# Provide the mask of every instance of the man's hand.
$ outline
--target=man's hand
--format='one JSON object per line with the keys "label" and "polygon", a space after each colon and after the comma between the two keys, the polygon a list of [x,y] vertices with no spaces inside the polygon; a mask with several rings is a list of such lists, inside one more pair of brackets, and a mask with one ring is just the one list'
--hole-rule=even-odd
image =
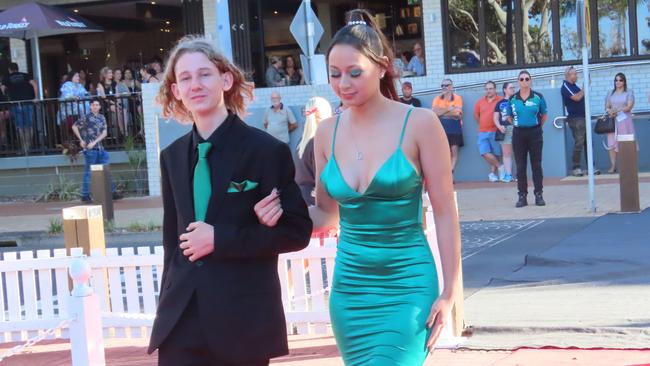
{"label": "man's hand", "polygon": [[86,149],[88,145],[84,142],[86,141],[80,140],[80,145],[82,149]]}
{"label": "man's hand", "polygon": [[207,255],[211,254],[214,250],[214,230],[213,226],[201,221],[199,221],[190,223],[186,229],[186,233],[182,234],[179,238],[181,242],[179,246],[183,251],[183,255],[189,258],[190,261],[193,262]]}
{"label": "man's hand", "polygon": [[277,188],[274,188],[269,195],[262,199],[254,206],[254,210],[257,216],[260,223],[269,227],[274,227],[282,216],[283,212],[281,205],[280,196]]}
{"label": "man's hand", "polygon": [[96,143],[94,141],[90,143],[89,143],[85,146],[87,146],[87,149],[93,149],[95,147]]}

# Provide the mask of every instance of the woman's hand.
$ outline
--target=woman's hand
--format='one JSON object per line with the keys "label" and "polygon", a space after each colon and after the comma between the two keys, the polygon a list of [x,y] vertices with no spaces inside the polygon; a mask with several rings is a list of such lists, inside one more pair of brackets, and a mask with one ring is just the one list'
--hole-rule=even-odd
{"label": "woman's hand", "polygon": [[502,125],[498,125],[497,128],[501,133],[506,133],[506,128]]}
{"label": "woman's hand", "polygon": [[254,210],[257,216],[260,223],[269,227],[274,227],[277,223],[281,217],[283,212],[281,205],[280,197],[280,193],[278,189],[274,188],[269,195],[262,199],[254,206]]}
{"label": "woman's hand", "polygon": [[433,352],[435,344],[440,336],[442,330],[445,326],[453,305],[453,302],[451,298],[447,296],[441,295],[432,306],[429,316],[426,323],[427,328],[430,328],[430,335],[426,345],[429,352]]}

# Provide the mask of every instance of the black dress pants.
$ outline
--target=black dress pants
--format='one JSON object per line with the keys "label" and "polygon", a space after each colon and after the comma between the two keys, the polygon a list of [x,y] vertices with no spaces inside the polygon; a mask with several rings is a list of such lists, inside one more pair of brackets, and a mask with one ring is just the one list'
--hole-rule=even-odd
{"label": "black dress pants", "polygon": [[520,195],[527,195],[528,191],[527,170],[528,157],[530,156],[532,174],[535,193],[542,193],[543,189],[542,154],[543,142],[543,132],[541,126],[531,127],[533,128],[517,127],[513,128],[513,148],[515,160],[517,168],[517,179],[518,191]]}
{"label": "black dress pants", "polygon": [[195,295],[193,295],[185,310],[171,332],[160,346],[158,352],[158,366],[269,366],[269,360],[250,361],[239,363],[220,361],[212,354],[203,334],[202,326],[196,302]]}

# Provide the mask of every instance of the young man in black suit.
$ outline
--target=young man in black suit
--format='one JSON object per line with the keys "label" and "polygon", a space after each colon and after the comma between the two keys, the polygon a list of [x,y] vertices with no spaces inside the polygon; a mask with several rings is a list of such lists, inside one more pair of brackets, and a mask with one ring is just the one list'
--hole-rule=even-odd
{"label": "young man in black suit", "polygon": [[[244,97],[251,98],[251,88],[240,71],[214,49],[212,44],[200,38],[188,38],[181,41],[171,53],[158,98],[165,115],[193,122],[193,129],[161,152],[161,178],[164,213],[163,225],[164,263],[159,302],[148,351],[159,349],[159,365],[244,365],[249,366],[268,365],[269,359],[288,353],[286,327],[277,271],[278,254],[302,249],[308,244],[312,228],[306,206],[294,181],[294,167],[289,148],[262,131],[246,125],[237,115],[244,112]],[[261,219],[257,218],[255,206],[261,199],[266,210]]]}

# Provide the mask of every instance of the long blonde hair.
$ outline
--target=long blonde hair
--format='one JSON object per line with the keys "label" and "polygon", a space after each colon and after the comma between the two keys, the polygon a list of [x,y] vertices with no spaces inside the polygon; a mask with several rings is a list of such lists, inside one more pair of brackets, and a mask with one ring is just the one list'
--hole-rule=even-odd
{"label": "long blonde hair", "polygon": [[306,118],[302,138],[297,148],[299,157],[302,158],[306,147],[308,143],[315,135],[318,123],[322,120],[332,116],[332,109],[330,103],[325,99],[321,97],[312,97],[307,102],[305,106],[305,112]]}
{"label": "long blonde hair", "polygon": [[227,59],[227,58],[217,51],[216,47],[205,38],[201,36],[187,36],[180,39],[170,54],[163,76],[156,100],[162,107],[162,115],[166,118],[173,118],[185,122],[192,122],[191,112],[183,105],[182,101],[177,100],[172,93],[171,86],[176,82],[175,67],[181,56],[188,53],[202,53],[216,66],[220,73],[230,72],[233,77],[233,84],[231,88],[224,92],[224,99],[226,108],[242,117],[247,113],[245,109],[246,101],[253,101],[253,86],[245,80],[244,73]]}

